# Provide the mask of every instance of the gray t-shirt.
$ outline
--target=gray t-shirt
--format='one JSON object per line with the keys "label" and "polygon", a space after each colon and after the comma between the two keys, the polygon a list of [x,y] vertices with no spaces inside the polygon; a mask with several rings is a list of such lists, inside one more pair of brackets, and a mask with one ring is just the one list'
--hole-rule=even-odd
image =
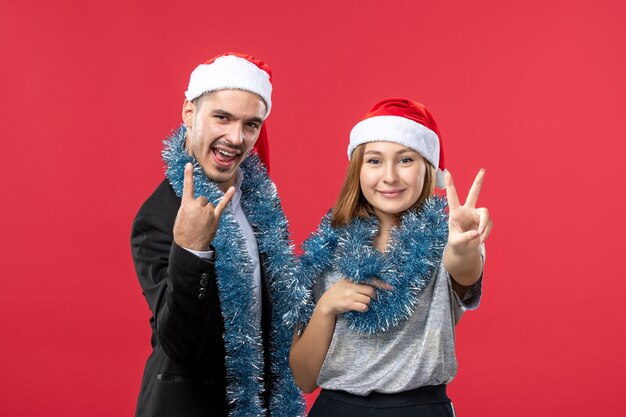
{"label": "gray t-shirt", "polygon": [[[461,301],[452,288],[451,278],[441,262],[430,282],[420,295],[418,305],[411,316],[397,326],[381,334],[368,335],[349,330],[347,320],[340,314],[337,318],[333,338],[317,380],[317,385],[325,389],[346,391],[356,395],[366,395],[372,392],[395,393],[430,385],[448,384],[456,374],[457,368],[454,345],[454,327],[465,310],[478,308],[482,290],[482,278],[467,291]],[[327,289],[342,277],[338,272],[329,272],[313,287],[313,295],[316,302]]]}

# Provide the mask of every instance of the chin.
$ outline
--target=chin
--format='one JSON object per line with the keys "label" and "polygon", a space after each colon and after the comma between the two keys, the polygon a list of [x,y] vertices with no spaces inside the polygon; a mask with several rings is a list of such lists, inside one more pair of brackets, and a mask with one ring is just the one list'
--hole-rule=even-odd
{"label": "chin", "polygon": [[377,208],[382,212],[384,212],[390,214],[399,214],[407,209],[409,206],[403,203],[399,202],[393,203],[388,202],[385,204],[379,205]]}
{"label": "chin", "polygon": [[234,175],[234,171],[229,170],[225,171],[213,166],[202,166],[204,172],[208,179],[219,184],[225,182],[229,181]]}

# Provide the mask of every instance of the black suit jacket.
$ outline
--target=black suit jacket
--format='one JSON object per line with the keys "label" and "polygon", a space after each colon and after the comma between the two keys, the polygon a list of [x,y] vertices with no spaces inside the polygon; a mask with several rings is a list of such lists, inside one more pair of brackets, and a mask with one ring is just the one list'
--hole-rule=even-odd
{"label": "black suit jacket", "polygon": [[[173,240],[173,225],[181,200],[175,194],[167,180],[163,181],[141,207],[133,223],[131,239],[132,254],[138,278],[152,314],[150,321],[152,332],[151,342],[153,350],[147,361],[135,416],[227,416],[225,364],[225,350],[223,340],[224,325],[217,288],[214,263],[200,258],[175,244]],[[271,301],[263,267],[264,254],[260,254],[262,278],[262,325],[265,362],[265,404],[267,409],[271,381],[268,344],[271,319]]]}

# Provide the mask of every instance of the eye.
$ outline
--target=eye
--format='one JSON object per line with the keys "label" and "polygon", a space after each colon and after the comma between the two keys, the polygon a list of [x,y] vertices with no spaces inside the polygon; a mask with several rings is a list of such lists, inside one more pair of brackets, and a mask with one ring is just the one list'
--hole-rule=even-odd
{"label": "eye", "polygon": [[403,157],[405,158],[401,158],[399,162],[402,164],[408,164],[412,162],[413,162],[414,159],[410,157]]}
{"label": "eye", "polygon": [[247,125],[248,128],[252,130],[255,130],[259,128],[259,123],[255,122],[248,122]]}
{"label": "eye", "polygon": [[371,164],[376,165],[381,163],[380,159],[374,158],[370,158],[366,160],[367,165],[368,164]]}
{"label": "eye", "polygon": [[220,114],[215,114],[214,117],[219,120],[224,121],[228,119],[226,115]]}

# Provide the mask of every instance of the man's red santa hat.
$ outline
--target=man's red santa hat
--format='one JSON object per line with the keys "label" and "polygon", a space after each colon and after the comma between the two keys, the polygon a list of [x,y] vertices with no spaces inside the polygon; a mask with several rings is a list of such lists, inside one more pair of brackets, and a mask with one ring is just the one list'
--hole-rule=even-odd
{"label": "man's red santa hat", "polygon": [[[259,96],[265,103],[266,107],[265,120],[270,113],[272,105],[271,98],[272,89],[271,76],[271,71],[268,65],[252,56],[233,52],[229,52],[212,58],[196,67],[191,74],[188,88],[185,94],[186,99],[191,101],[209,92],[227,89],[237,89],[251,92]],[[254,148],[269,171],[269,150],[266,123],[263,123],[258,139]]]}
{"label": "man's red santa hat", "polygon": [[443,147],[440,132],[434,119],[429,111],[423,104],[404,98],[389,98],[376,103],[368,112],[361,121],[354,126],[350,134],[350,142],[348,148],[348,158],[351,159],[352,153],[357,146],[368,142],[383,141],[394,142],[413,149],[417,152],[436,169],[436,185],[441,188],[445,187],[444,175],[445,169]]}

